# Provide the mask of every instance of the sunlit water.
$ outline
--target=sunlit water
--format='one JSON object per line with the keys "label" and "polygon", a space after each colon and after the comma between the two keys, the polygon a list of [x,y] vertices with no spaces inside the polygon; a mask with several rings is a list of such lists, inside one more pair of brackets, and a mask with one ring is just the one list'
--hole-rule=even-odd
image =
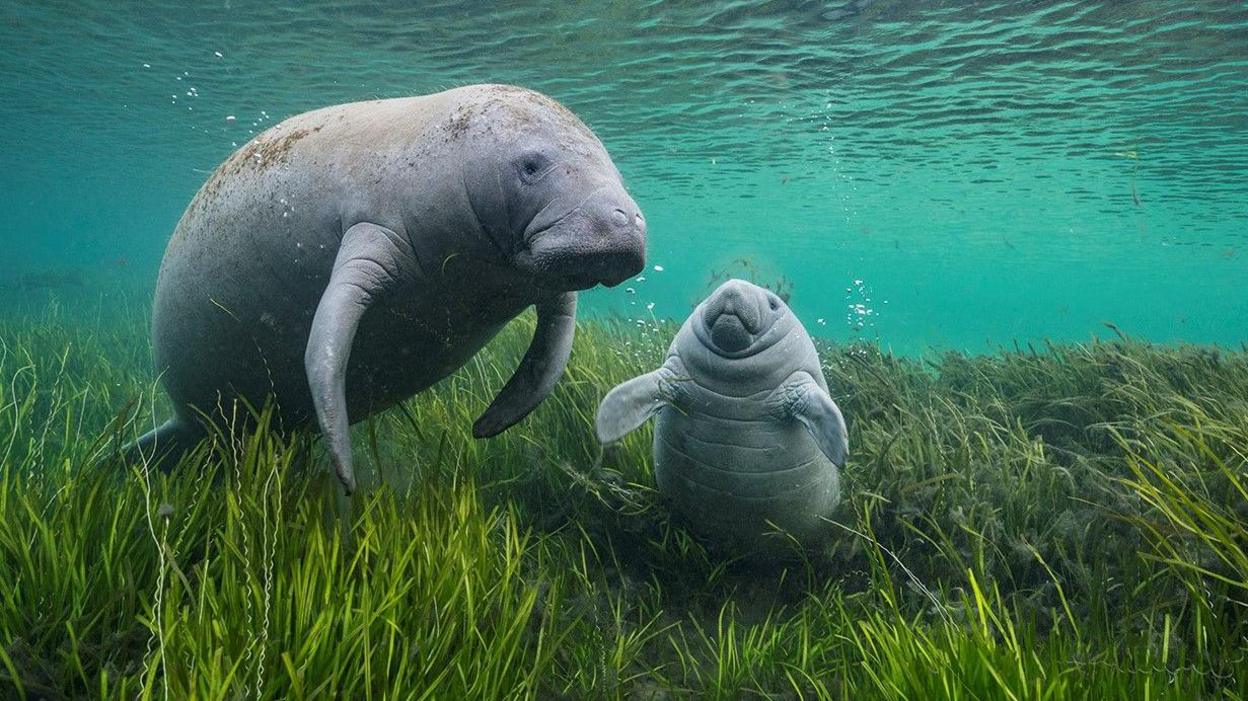
{"label": "sunlit water", "polygon": [[1104,321],[1151,341],[1238,344],[1248,340],[1248,10],[1243,2],[807,2],[528,3],[211,2],[164,10],[136,2],[23,2],[0,3],[0,286],[25,274],[62,274],[89,289],[125,281],[151,288],[166,239],[199,184],[235,147],[287,115],[338,102],[425,93],[472,82],[511,82],[547,92],[581,115],[605,142],[650,223],[649,265],[643,279],[585,296],[589,313],[683,318],[719,274],[747,275],[791,289],[793,306],[812,332],[839,340],[869,337],[904,353],[935,347],[981,350],[1040,339],[1081,340],[1108,333]]}

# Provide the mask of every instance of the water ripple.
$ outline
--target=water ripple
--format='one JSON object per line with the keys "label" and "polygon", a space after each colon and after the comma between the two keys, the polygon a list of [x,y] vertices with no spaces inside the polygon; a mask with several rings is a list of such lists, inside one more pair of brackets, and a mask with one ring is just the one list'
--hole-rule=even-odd
{"label": "water ripple", "polygon": [[[164,189],[179,208],[210,168],[254,133],[291,114],[335,102],[424,93],[472,82],[511,82],[544,90],[572,107],[598,132],[647,206],[675,211],[680,202],[746,217],[760,197],[780,204],[810,226],[831,219],[847,230],[892,224],[905,235],[921,223],[902,219],[897,208],[984,221],[1046,222],[1063,231],[1101,220],[1100,234],[1050,248],[1045,254],[1070,259],[1121,252],[1123,223],[1146,207],[1174,244],[1248,245],[1248,6],[1240,2],[1020,2],[980,3],[787,1],[560,3],[427,2],[417,8],[358,0],[288,4],[229,0],[159,9],[133,0],[71,3],[8,2],[0,8],[0,146],[7,179],[38,193],[66,187],[66,170],[103,183],[116,177]],[[156,249],[170,222],[162,221],[150,233]],[[983,234],[994,246],[1002,234]]]}

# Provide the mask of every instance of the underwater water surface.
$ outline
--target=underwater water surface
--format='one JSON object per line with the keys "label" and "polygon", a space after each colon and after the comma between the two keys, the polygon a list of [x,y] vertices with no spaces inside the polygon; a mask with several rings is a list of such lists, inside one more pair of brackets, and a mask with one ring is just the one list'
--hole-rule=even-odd
{"label": "underwater water surface", "polygon": [[837,341],[865,337],[903,354],[934,347],[980,351],[1043,339],[1080,341],[1108,333],[1106,321],[1139,339],[1240,345],[1248,331],[1248,7],[1239,2],[628,2],[577,4],[457,2],[401,3],[224,1],[170,4],[94,1],[40,3],[9,0],[0,5],[0,194],[5,216],[0,284],[19,294],[152,287],[166,241],[187,202],[216,165],[261,130],[294,113],[341,102],[427,93],[474,82],[508,82],[544,91],[577,112],[602,138],[650,223],[649,260],[644,278],[585,295],[583,310],[635,318],[683,318],[719,276],[737,275],[785,289],[811,332]]}

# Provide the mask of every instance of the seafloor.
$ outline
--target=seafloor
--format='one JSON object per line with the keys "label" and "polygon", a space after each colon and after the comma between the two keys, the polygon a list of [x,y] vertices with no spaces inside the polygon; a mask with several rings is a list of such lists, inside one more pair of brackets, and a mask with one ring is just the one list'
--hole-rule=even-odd
{"label": "seafloor", "polygon": [[1107,340],[1081,345],[1012,348],[987,356],[892,357],[874,345],[824,345],[823,369],[849,424],[851,453],[830,546],[782,566],[737,562],[694,541],[653,490],[648,427],[602,455],[590,428],[597,402],[613,384],[657,365],[672,329],[582,322],[568,373],[554,393],[528,420],[494,440],[473,441],[469,427],[522,354],[533,321],[517,322],[452,379],[355,429],[353,442],[369,484],[347,503],[314,443],[259,432],[237,441],[221,434],[167,477],[119,463],[115,449],[168,411],[153,385],[142,301],[69,312],[55,305],[9,313],[0,322],[0,698],[105,698],[530,698],[1141,699],[1245,698],[1248,579],[1248,356],[1243,350],[1148,345],[1106,330]]}

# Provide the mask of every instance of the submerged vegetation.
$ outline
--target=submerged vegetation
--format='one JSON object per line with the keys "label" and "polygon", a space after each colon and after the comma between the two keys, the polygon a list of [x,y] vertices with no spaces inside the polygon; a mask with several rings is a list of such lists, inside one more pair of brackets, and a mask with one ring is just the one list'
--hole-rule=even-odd
{"label": "submerged vegetation", "polygon": [[823,347],[825,374],[850,426],[851,456],[831,547],[781,567],[738,562],[706,549],[675,523],[651,485],[648,427],[603,454],[589,429],[598,400],[613,384],[656,366],[674,328],[638,329],[582,322],[568,373],[551,398],[523,423],[494,440],[473,441],[469,427],[523,352],[533,320],[515,322],[487,350],[442,384],[353,430],[364,486],[348,503],[314,442],[259,431],[237,439],[219,432],[168,477],[118,463],[116,447],[168,413],[152,386],[143,319],[78,321],[53,312],[0,322],[0,698],[683,698],[1231,699],[1248,697],[1248,353],[1156,346],[1125,339],[970,357],[954,353],[924,360],[895,358],[870,345]]}

